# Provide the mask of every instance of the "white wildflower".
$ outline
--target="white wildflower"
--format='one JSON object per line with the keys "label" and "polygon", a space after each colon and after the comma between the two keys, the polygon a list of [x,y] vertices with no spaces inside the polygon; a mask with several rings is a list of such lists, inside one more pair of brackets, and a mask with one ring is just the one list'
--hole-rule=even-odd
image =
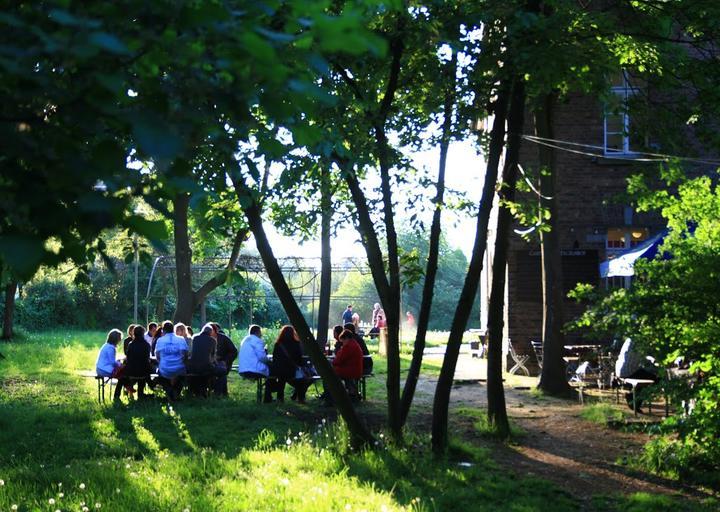
{"label": "white wildflower", "polygon": [[82,491],[83,490],[87,487],[86,486],[84,483],[80,483],[82,484],[79,484],[79,487]]}
{"label": "white wildflower", "polygon": [[96,509],[100,509],[102,505],[100,504],[102,503],[97,502],[96,504],[95,502],[95,507]]}
{"label": "white wildflower", "polygon": [[11,510],[14,511],[18,510],[18,506],[17,504],[13,504],[11,507]]}
{"label": "white wildflower", "polygon": [[64,494],[65,493],[62,492],[58,493],[58,497],[61,498],[65,497],[64,496]]}
{"label": "white wildflower", "polygon": [[4,486],[5,485],[5,481],[2,479],[0,479],[0,487]]}
{"label": "white wildflower", "polygon": [[50,498],[48,501],[48,502],[50,505],[54,505],[55,504],[55,500],[54,498]]}

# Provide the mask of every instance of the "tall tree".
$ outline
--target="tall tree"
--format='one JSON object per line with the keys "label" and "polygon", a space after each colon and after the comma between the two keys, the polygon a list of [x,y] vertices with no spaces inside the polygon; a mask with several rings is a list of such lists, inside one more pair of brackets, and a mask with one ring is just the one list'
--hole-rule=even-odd
{"label": "tall tree", "polygon": [[440,152],[436,185],[436,194],[433,201],[435,206],[431,223],[428,255],[425,270],[425,279],[423,285],[422,299],[418,316],[416,337],[414,342],[412,358],[401,397],[401,421],[403,425],[407,420],[420,373],[426,341],[426,336],[431,314],[435,283],[437,273],[441,230],[441,216],[444,206],[445,184],[445,177],[447,158],[453,127],[453,116],[456,98],[457,52],[452,50],[452,55],[443,72],[446,81],[443,102],[443,121],[439,148]]}
{"label": "tall tree", "polygon": [[510,87],[505,79],[498,87],[496,98],[492,105],[491,110],[494,118],[490,138],[483,188],[478,210],[475,236],[470,263],[459,299],[457,308],[452,323],[442,367],[438,380],[433,403],[432,442],[433,451],[437,454],[445,453],[448,442],[448,414],[450,395],[462,338],[478,288],[487,244],[488,229],[499,171],[500,160],[504,148],[506,128],[505,128],[510,92]]}
{"label": "tall tree", "polygon": [[509,436],[510,431],[504,396],[502,372],[502,354],[507,256],[512,222],[512,213],[510,204],[514,199],[518,172],[517,168],[524,121],[525,103],[525,85],[521,79],[516,78],[513,83],[507,121],[508,139],[502,178],[502,187],[499,194],[501,202],[498,218],[492,268],[492,281],[490,299],[488,310],[488,329],[489,333],[487,373],[488,399],[488,419],[490,424],[502,438]]}
{"label": "tall tree", "polygon": [[354,446],[371,445],[373,438],[366,426],[357,415],[343,384],[334,372],[314,336],[290,290],[269,244],[264,228],[261,213],[261,206],[257,193],[250,188],[241,174],[236,171],[230,174],[240,204],[247,218],[249,226],[255,239],[257,248],[274,289],[277,294],[290,321],[298,333],[305,353],[309,356],[334,401],[339,412],[345,421],[351,434],[351,441]]}
{"label": "tall tree", "polygon": [[[564,336],[563,330],[564,326],[563,303],[565,298],[563,292],[562,263],[558,221],[557,190],[558,170],[554,148],[542,145],[539,148],[540,180],[540,198],[541,210],[549,212],[548,229],[541,232],[541,245],[543,300],[543,363],[538,388],[552,395],[568,395],[572,392],[565,375],[565,362],[563,358]],[[553,125],[556,96],[553,92],[544,96],[535,111],[535,128],[537,136],[549,140],[555,140]]]}

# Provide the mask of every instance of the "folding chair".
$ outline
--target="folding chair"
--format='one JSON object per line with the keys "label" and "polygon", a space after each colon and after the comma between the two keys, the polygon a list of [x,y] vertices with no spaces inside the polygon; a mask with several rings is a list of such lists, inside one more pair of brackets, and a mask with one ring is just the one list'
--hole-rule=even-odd
{"label": "folding chair", "polygon": [[509,371],[510,374],[516,374],[516,372],[521,371],[526,375],[524,376],[529,376],[530,374],[529,370],[526,368],[525,364],[529,359],[530,355],[519,355],[515,350],[511,341],[509,343],[510,354],[515,364]]}

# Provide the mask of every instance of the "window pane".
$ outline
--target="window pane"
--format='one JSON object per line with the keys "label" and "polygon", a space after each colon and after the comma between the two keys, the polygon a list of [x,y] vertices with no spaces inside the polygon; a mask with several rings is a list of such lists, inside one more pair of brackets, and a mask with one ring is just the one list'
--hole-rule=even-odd
{"label": "window pane", "polygon": [[624,152],[623,141],[623,134],[612,134],[608,133],[606,137],[606,152]]}
{"label": "window pane", "polygon": [[608,133],[623,133],[625,128],[624,125],[624,115],[620,114],[607,114],[606,117],[606,129]]}

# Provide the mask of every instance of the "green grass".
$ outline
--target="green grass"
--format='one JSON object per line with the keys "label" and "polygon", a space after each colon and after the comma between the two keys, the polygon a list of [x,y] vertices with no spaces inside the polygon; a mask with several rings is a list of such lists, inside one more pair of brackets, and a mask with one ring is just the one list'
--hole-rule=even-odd
{"label": "green grass", "polygon": [[622,411],[610,404],[604,403],[596,403],[584,407],[581,413],[581,417],[586,420],[595,423],[603,425],[624,420],[625,415]]}
{"label": "green grass", "polygon": [[[402,448],[385,443],[380,431],[376,449],[352,453],[347,446],[347,431],[333,420],[334,412],[311,401],[309,406],[255,404],[254,384],[230,376],[230,399],[186,399],[171,406],[160,400],[101,406],[95,402],[95,380],[79,376],[77,371],[93,368],[97,350],[104,340],[103,332],[52,331],[32,334],[17,342],[0,344],[5,359],[0,361],[0,510],[70,510],[144,510],[176,511],[233,510],[281,511],[392,510],[430,511],[441,510],[497,510],[526,511],[545,510],[549,502],[555,511],[577,510],[579,502],[549,483],[515,474],[494,465],[486,448],[454,438],[448,460],[437,461],[430,458],[428,436],[410,433]],[[361,415],[385,408],[382,400],[384,361],[376,360],[377,374],[370,385],[371,401],[360,406]]]}

